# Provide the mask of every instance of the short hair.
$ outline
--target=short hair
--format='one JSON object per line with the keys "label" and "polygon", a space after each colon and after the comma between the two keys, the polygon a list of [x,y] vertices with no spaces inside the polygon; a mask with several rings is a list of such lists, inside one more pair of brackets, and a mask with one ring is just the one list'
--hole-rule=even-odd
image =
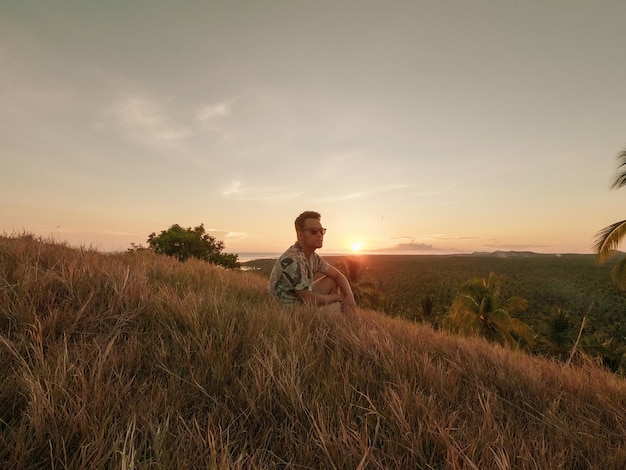
{"label": "short hair", "polygon": [[316,219],[320,221],[321,217],[320,213],[313,211],[306,211],[302,213],[295,219],[295,226],[296,230],[304,228],[304,224],[306,219]]}

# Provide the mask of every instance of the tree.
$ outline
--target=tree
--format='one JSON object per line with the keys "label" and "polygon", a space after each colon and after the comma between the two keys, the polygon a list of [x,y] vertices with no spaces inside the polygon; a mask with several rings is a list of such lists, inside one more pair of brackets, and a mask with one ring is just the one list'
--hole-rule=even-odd
{"label": "tree", "polygon": [[[622,220],[614,223],[604,228],[597,233],[595,242],[594,249],[599,255],[599,262],[603,263],[616,252],[618,246],[626,235],[626,220]],[[619,164],[616,177],[610,188],[615,189],[620,188],[626,185],[626,149],[618,155]],[[619,285],[621,289],[626,289],[626,256],[616,264],[612,270],[612,274],[614,279]]]}
{"label": "tree", "polygon": [[513,346],[517,346],[521,340],[530,343],[534,340],[531,328],[510,315],[527,307],[527,301],[519,297],[502,298],[501,287],[502,279],[492,273],[485,279],[474,279],[461,286],[450,308],[450,313],[446,320],[446,324],[451,330],[470,335],[478,335],[492,341]]}
{"label": "tree", "polygon": [[538,341],[538,350],[546,355],[551,354],[560,360],[564,360],[571,353],[576,334],[575,329],[574,322],[569,311],[558,306],[554,306],[547,315],[542,318],[540,323],[541,335]]}
{"label": "tree", "polygon": [[423,296],[420,300],[420,304],[418,308],[418,316],[429,323],[435,328],[439,328],[440,324],[440,317],[436,310],[437,303],[437,299],[435,295],[430,294]]}
{"label": "tree", "polygon": [[210,263],[224,266],[228,268],[237,268],[241,266],[238,260],[238,255],[234,254],[222,253],[224,247],[224,243],[206,233],[203,223],[195,228],[183,228],[176,223],[167,230],[162,231],[158,236],[154,232],[150,234],[147,241],[149,248],[158,253],[174,257],[183,262],[192,257],[206,261]]}
{"label": "tree", "polygon": [[586,354],[594,358],[613,372],[623,376],[626,372],[626,346],[623,345],[618,338],[603,332],[597,332],[583,339],[583,349]]}
{"label": "tree", "polygon": [[360,260],[355,257],[349,257],[341,260],[339,264],[338,269],[343,272],[349,283],[357,304],[362,307],[378,310],[384,309],[387,305],[382,292],[377,284],[364,280],[366,268],[362,264]]}

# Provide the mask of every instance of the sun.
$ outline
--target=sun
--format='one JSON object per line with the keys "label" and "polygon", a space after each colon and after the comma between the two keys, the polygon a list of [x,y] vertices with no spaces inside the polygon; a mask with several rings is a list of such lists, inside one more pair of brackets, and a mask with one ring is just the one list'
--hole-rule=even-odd
{"label": "sun", "polygon": [[350,248],[353,253],[356,253],[360,252],[363,246],[363,242],[362,241],[358,241],[352,243]]}

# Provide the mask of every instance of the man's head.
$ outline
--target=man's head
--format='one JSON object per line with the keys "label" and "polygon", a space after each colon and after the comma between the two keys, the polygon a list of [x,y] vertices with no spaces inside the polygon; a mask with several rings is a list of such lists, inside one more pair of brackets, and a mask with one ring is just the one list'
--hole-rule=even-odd
{"label": "man's head", "polygon": [[322,228],[321,221],[320,222],[321,216],[318,212],[310,211],[305,211],[295,219],[295,227],[297,234],[297,240],[304,249],[313,251],[318,248],[321,248],[323,243],[323,237],[326,229]]}
{"label": "man's head", "polygon": [[318,221],[321,219],[321,215],[317,212],[313,211],[305,211],[298,216],[295,220],[295,225],[296,231],[301,230],[305,228],[305,223],[307,219],[313,219]]}

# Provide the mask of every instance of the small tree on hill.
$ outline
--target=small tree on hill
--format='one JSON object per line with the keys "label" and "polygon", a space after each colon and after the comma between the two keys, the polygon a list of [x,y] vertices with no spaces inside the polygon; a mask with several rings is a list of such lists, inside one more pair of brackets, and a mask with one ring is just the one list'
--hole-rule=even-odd
{"label": "small tree on hill", "polygon": [[167,230],[162,231],[158,236],[154,232],[149,235],[147,242],[150,248],[157,253],[175,257],[182,262],[192,257],[230,268],[238,268],[240,265],[237,254],[223,253],[224,243],[209,235],[202,224],[194,228],[183,228],[176,223]]}

